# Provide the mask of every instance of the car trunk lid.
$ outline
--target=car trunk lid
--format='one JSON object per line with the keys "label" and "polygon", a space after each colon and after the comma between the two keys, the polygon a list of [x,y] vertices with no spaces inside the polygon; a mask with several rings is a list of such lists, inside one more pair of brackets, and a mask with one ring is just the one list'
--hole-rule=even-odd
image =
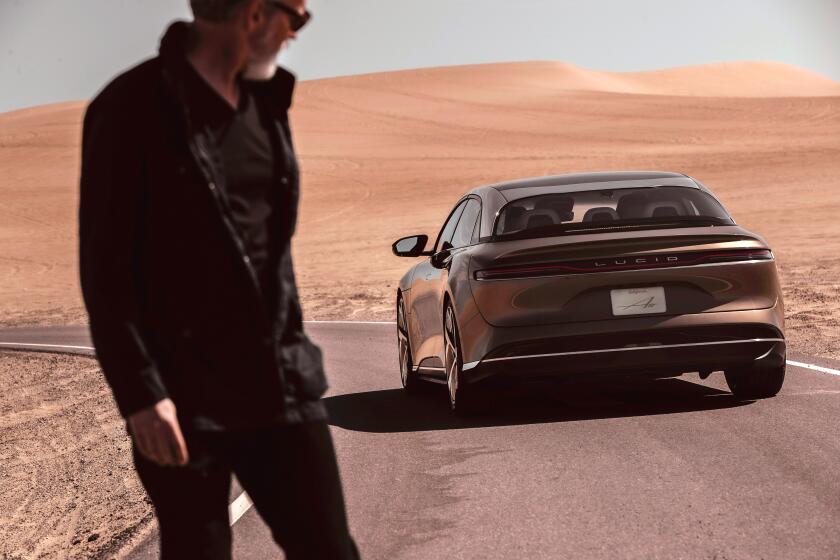
{"label": "car trunk lid", "polygon": [[[486,243],[473,253],[470,266],[470,284],[479,310],[488,322],[498,327],[600,320],[645,314],[671,315],[770,307],[774,304],[778,286],[772,254],[762,238],[737,226],[721,226],[569,235]],[[644,302],[649,299],[656,304],[634,308],[635,301]],[[629,304],[629,312],[623,314],[621,307]]]}

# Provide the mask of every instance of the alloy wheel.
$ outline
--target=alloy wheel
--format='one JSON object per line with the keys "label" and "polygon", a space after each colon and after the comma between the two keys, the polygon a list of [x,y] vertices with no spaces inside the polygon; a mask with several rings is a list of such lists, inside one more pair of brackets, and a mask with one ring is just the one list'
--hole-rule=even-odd
{"label": "alloy wheel", "polygon": [[412,393],[416,391],[418,382],[412,370],[413,364],[410,343],[408,336],[408,328],[404,304],[401,296],[398,301],[397,310],[397,328],[398,350],[398,356],[400,371],[401,383],[406,392]]}
{"label": "alloy wheel", "polygon": [[458,408],[460,368],[460,360],[457,327],[455,322],[453,310],[451,305],[447,305],[444,324],[444,342],[445,364],[447,384],[449,391],[450,405],[453,410]]}

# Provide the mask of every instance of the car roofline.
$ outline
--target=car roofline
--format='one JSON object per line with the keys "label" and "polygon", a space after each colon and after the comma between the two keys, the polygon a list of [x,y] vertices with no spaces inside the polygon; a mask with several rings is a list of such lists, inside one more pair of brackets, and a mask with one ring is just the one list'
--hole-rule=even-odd
{"label": "car roofline", "polygon": [[564,185],[519,186],[514,188],[499,189],[491,185],[505,200],[509,202],[528,197],[543,194],[554,194],[592,191],[663,187],[668,186],[690,188],[704,190],[693,179],[684,176],[671,178],[612,181],[603,181],[591,183],[583,183]]}
{"label": "car roofline", "polygon": [[506,190],[527,187],[548,185],[567,186],[603,182],[607,182],[665,179],[686,178],[686,174],[667,171],[633,170],[624,170],[622,171],[610,171],[560,174],[514,179],[491,184],[495,189]]}

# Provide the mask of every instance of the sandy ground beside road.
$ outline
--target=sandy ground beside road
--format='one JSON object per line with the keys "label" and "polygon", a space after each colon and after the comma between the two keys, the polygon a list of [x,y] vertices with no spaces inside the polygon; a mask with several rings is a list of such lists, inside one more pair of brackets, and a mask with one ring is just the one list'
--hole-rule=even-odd
{"label": "sandy ground beside road", "polygon": [[[435,231],[461,193],[473,186],[511,178],[592,170],[645,169],[680,171],[695,176],[715,191],[739,223],[767,237],[776,254],[784,289],[790,345],[801,353],[839,358],[840,347],[840,84],[792,67],[769,63],[723,64],[635,74],[604,74],[550,61],[416,70],[300,83],[292,118],[304,177],[302,202],[294,255],[306,319],[392,320],[396,283],[413,261],[392,257],[389,246],[398,236]],[[130,467],[126,436],[95,366],[85,359],[1,354],[0,386],[13,388],[1,398],[2,502],[16,504],[3,513],[2,553],[27,558],[37,545],[50,557],[103,551],[136,521],[150,515]],[[76,220],[79,135],[84,102],[73,102],[0,114],[0,326],[84,323],[76,265]]]}
{"label": "sandy ground beside road", "polygon": [[127,544],[132,543],[152,526],[152,511],[131,463],[130,442],[96,362],[90,358],[0,351],[0,452],[0,559],[111,557]]}

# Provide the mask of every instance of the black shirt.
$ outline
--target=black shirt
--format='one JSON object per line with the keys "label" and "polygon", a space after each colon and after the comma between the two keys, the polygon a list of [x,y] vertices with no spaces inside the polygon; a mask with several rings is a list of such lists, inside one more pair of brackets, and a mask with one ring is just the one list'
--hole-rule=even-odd
{"label": "black shirt", "polygon": [[223,191],[234,222],[245,245],[246,251],[259,280],[261,290],[269,306],[274,301],[275,287],[270,277],[271,261],[276,251],[270,242],[273,238],[274,216],[277,200],[277,166],[284,163],[274,161],[272,143],[273,139],[257,106],[249,81],[240,81],[240,98],[238,107],[234,108],[215,91],[188,63],[189,68],[187,81],[188,95],[194,100],[193,117],[197,125],[210,131],[215,140],[217,151],[224,174]]}
{"label": "black shirt", "polygon": [[[123,418],[170,397],[177,405],[182,426],[199,426],[198,420],[207,419],[225,431],[325,419],[322,397],[327,387],[321,352],[305,333],[290,251],[301,193],[288,119],[295,83],[294,75],[279,66],[273,78],[248,84],[274,144],[276,202],[270,215],[276,235],[269,238],[271,276],[280,300],[270,308],[249,277],[253,272],[240,229],[225,198],[225,172],[211,127],[199,124],[196,90],[186,86],[192,77],[186,57],[192,28],[185,22],[176,22],[166,31],[159,55],[114,78],[92,101],[85,112],[79,199],[79,255],[81,283],[97,356]],[[207,85],[199,81],[198,91],[207,91]]]}

